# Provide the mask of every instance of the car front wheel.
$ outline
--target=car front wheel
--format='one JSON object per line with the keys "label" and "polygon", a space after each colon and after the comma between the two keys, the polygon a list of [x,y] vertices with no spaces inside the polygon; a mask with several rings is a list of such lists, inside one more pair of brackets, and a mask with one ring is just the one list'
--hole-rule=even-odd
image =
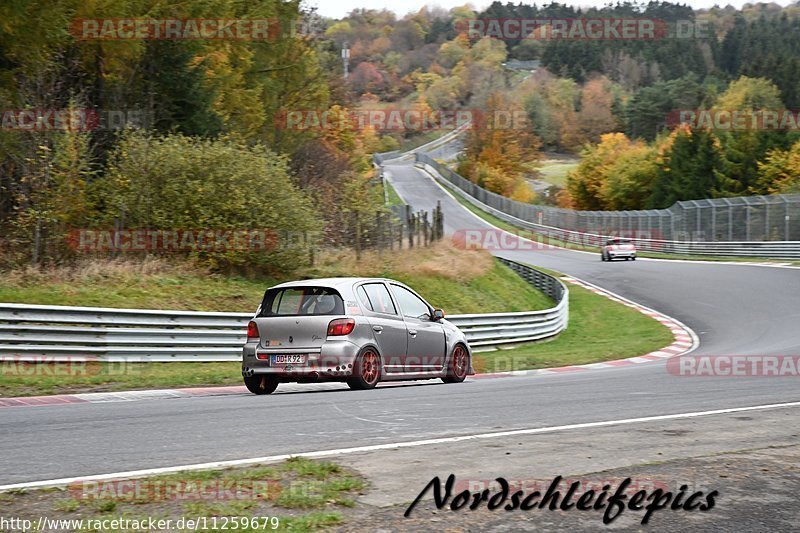
{"label": "car front wheel", "polygon": [[278,385],[278,379],[262,374],[256,374],[251,376],[244,376],[243,380],[245,385],[250,392],[257,395],[261,395],[270,394],[275,391]]}
{"label": "car front wheel", "polygon": [[464,381],[468,372],[469,360],[466,349],[461,345],[457,345],[454,350],[449,366],[447,375],[441,379],[446,383],[459,383]]}
{"label": "car front wheel", "polygon": [[358,390],[372,389],[377,385],[381,377],[381,365],[380,356],[373,348],[367,348],[360,353],[356,360],[354,367],[353,377],[347,380],[347,384],[351,389]]}

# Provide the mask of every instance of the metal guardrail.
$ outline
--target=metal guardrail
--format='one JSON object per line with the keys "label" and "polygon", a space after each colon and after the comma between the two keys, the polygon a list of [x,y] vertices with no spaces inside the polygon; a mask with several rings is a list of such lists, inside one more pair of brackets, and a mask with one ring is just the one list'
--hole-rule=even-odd
{"label": "metal guardrail", "polygon": [[497,258],[503,263],[507,265],[531,285],[545,293],[557,303],[555,307],[544,310],[528,312],[462,315],[454,315],[446,318],[463,331],[472,347],[495,347],[500,345],[538,340],[554,336],[564,330],[568,326],[569,295],[567,287],[556,278],[526,265],[502,258]]}
{"label": "metal guardrail", "polygon": [[[445,185],[456,189],[468,201],[479,208],[515,225],[549,237],[561,243],[598,247],[607,239],[620,236],[620,234],[612,235],[575,231],[533,222],[514,215],[519,214],[512,204],[518,203],[485,190],[424,154],[417,153],[415,157],[416,162],[424,166]],[[640,251],[681,255],[769,258],[793,260],[800,259],[800,241],[684,241],[637,238],[635,231],[629,235],[623,231],[621,235],[631,239]]]}
{"label": "metal guardrail", "polygon": [[428,151],[449,143],[459,136],[471,126],[471,122],[465,122],[455,129],[437,138],[422,145],[405,152],[397,150],[389,152],[379,153],[373,154],[373,164],[379,167],[385,162],[398,160],[413,159],[417,153]]}
{"label": "metal guardrail", "polygon": [[[253,315],[246,313],[223,313],[35,305],[0,303],[0,360],[29,361],[76,361],[187,362],[240,361],[246,334],[246,325]],[[483,348],[542,339],[557,335],[568,326],[568,289],[557,279],[527,266],[500,259],[526,280],[556,301],[557,305],[550,309],[528,312],[454,315],[446,318],[464,331],[471,346]]]}
{"label": "metal guardrail", "polygon": [[373,157],[373,162],[375,166],[381,166],[384,161],[392,159],[399,156],[401,153],[398,149],[393,151],[386,152],[380,153],[374,153],[372,159]]}

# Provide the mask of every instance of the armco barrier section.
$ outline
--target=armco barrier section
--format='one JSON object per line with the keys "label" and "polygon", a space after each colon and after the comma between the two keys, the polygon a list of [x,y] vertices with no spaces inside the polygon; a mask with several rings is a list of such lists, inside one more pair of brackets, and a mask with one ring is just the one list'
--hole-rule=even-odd
{"label": "armco barrier section", "polygon": [[[240,361],[245,338],[246,325],[253,315],[248,313],[223,313],[35,305],[0,303],[0,359],[22,361],[73,361],[88,360],[137,362]],[[568,291],[561,281],[528,266],[501,259],[527,281],[544,292],[556,302],[556,306],[550,309],[529,312],[453,315],[446,318],[464,331],[472,347],[485,348],[552,337],[565,329],[568,321]]]}

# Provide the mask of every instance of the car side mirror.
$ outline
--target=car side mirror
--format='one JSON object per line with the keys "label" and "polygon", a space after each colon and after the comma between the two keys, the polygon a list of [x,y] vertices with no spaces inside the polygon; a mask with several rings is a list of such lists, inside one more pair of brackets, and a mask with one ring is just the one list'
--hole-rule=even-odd
{"label": "car side mirror", "polygon": [[434,309],[432,319],[432,321],[438,321],[442,319],[444,319],[445,315],[442,309]]}

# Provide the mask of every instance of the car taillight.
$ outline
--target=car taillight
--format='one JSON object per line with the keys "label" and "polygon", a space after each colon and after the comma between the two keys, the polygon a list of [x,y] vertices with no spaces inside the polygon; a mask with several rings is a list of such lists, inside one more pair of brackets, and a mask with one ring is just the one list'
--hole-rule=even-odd
{"label": "car taillight", "polygon": [[355,319],[335,319],[330,322],[327,331],[327,336],[337,336],[346,335],[350,334],[353,330],[355,325]]}
{"label": "car taillight", "polygon": [[247,340],[253,339],[257,339],[260,337],[257,325],[254,321],[250,321],[247,328]]}

